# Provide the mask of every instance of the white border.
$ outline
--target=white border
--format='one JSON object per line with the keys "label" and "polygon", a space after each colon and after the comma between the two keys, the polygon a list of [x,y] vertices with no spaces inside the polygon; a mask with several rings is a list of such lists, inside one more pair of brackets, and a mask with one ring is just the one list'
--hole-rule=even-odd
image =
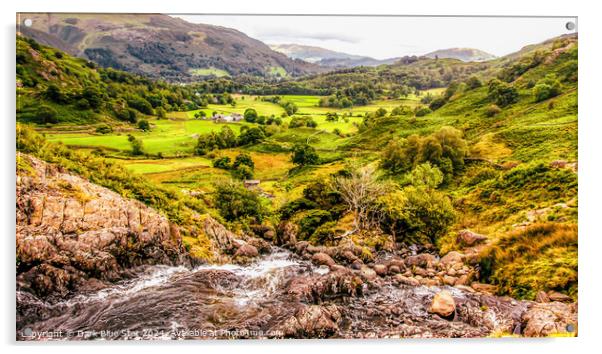
{"label": "white border", "polygon": [[[602,236],[598,231],[601,196],[600,189],[600,157],[602,138],[601,69],[602,55],[599,44],[602,38],[600,10],[595,1],[561,1],[557,0],[535,1],[513,0],[483,1],[455,0],[399,1],[372,0],[352,1],[338,0],[334,1],[318,0],[289,1],[277,0],[260,1],[238,0],[209,1],[157,0],[123,0],[43,2],[31,0],[6,1],[2,1],[2,81],[0,85],[3,113],[0,119],[2,135],[0,161],[3,192],[1,216],[4,232],[2,236],[2,303],[5,310],[0,321],[0,332],[3,337],[2,344],[8,352],[31,353],[79,353],[83,352],[96,353],[117,349],[142,350],[149,353],[164,353],[172,350],[201,353],[207,351],[258,353],[281,352],[305,353],[320,350],[336,351],[341,353],[407,352],[468,353],[472,352],[507,353],[513,350],[532,353],[570,353],[593,350],[597,347],[602,313],[599,262]],[[14,203],[14,127],[15,97],[14,81],[15,15],[16,11],[27,12],[152,12],[175,13],[305,13],[440,15],[533,15],[579,16],[579,44],[580,48],[579,69],[579,201],[579,244],[580,277],[579,290],[579,339],[432,340],[379,340],[281,341],[275,342],[260,341],[159,343],[89,343],[61,345],[51,343],[47,345],[15,344],[14,339],[15,324],[14,319]]]}

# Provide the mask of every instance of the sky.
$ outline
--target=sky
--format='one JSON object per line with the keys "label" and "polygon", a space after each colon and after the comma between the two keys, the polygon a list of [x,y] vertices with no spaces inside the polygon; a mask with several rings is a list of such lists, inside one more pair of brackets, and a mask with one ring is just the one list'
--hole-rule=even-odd
{"label": "sky", "polygon": [[570,21],[575,22],[575,18],[495,18],[473,17],[376,17],[330,16],[260,16],[222,15],[173,15],[193,23],[204,23],[237,29],[251,37],[269,44],[298,44],[316,46],[350,54],[369,56],[378,59],[382,59],[410,55],[421,55],[439,49],[464,47],[480,49],[497,56],[502,56],[516,51],[529,44],[534,44],[559,35],[574,32],[566,29],[566,23]]}

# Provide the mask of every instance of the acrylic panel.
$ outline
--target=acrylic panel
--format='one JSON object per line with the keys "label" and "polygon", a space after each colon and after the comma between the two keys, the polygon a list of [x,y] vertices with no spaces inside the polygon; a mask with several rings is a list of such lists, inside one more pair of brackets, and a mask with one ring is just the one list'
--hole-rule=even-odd
{"label": "acrylic panel", "polygon": [[356,338],[549,337],[577,335],[578,258],[577,253],[577,109],[578,53],[577,17],[266,15],[46,13],[18,13],[16,45],[16,177],[16,339],[20,341],[63,340]]}

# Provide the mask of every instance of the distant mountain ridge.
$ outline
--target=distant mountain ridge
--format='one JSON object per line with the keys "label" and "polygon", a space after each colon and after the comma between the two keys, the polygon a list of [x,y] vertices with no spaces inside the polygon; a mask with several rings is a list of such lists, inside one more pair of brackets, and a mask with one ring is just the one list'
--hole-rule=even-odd
{"label": "distant mountain ridge", "polygon": [[424,55],[429,58],[453,59],[457,59],[466,62],[479,62],[491,60],[498,58],[494,55],[478,49],[470,48],[450,48],[448,49],[442,49],[431,52]]}
{"label": "distant mountain ridge", "polygon": [[311,46],[296,44],[274,44],[269,47],[275,51],[282,53],[293,59],[300,59],[307,62],[317,64],[324,67],[335,68],[347,68],[359,66],[376,66],[384,64],[392,64],[400,58],[392,58],[380,60],[371,57],[349,54],[335,51],[315,46]]}
{"label": "distant mountain ridge", "polygon": [[187,81],[199,76],[212,75],[216,76],[249,74],[255,76],[297,76],[321,72],[324,68],[304,61],[290,59],[286,55],[274,51],[261,41],[249,37],[240,31],[223,27],[204,24],[193,24],[178,18],[160,14],[80,14],[58,13],[33,13],[26,16],[32,20],[32,27],[18,25],[18,33],[39,42],[65,51],[69,53],[95,62],[102,66],[124,70],[150,77],[176,81],[180,80]]}

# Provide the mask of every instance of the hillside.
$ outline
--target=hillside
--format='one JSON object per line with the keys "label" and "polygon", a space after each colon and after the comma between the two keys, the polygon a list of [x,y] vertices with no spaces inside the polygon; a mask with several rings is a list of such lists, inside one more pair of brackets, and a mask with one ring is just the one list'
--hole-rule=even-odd
{"label": "hillside", "polygon": [[376,66],[384,64],[392,64],[399,58],[393,58],[380,60],[365,56],[354,55],[335,51],[319,47],[294,44],[277,44],[269,46],[274,50],[282,53],[293,59],[299,59],[322,66],[332,68],[349,68],[359,66]]}
{"label": "hillside", "polygon": [[451,48],[447,49],[442,49],[430,52],[424,55],[425,56],[432,59],[437,58],[446,59],[444,58],[453,59],[457,59],[466,62],[479,62],[491,60],[496,58],[496,56],[478,49],[470,48]]}
{"label": "hillside", "polygon": [[284,76],[288,75],[295,76],[322,71],[320,67],[301,61],[296,61],[272,50],[265,44],[233,29],[203,24],[194,24],[167,15],[155,14],[116,15],[104,14],[79,15],[75,18],[65,13],[41,14],[31,13],[26,15],[34,21],[31,27],[20,25],[17,32],[41,43],[63,50],[73,55],[91,60],[103,67],[109,67],[147,76],[172,81],[189,81],[205,76],[235,76],[243,74],[267,77]]}

